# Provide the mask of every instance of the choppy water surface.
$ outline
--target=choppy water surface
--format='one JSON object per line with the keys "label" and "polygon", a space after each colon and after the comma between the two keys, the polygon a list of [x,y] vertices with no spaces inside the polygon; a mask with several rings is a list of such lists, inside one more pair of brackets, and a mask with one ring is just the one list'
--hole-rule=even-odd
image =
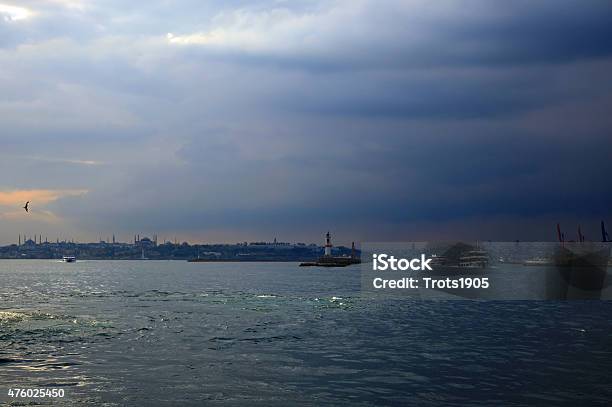
{"label": "choppy water surface", "polygon": [[612,370],[612,302],[493,302],[374,300],[359,296],[359,268],[333,269],[300,268],[289,263],[215,264],[156,261],[86,261],[68,265],[52,261],[0,261],[0,400],[6,401],[8,387],[52,387],[65,389],[65,405],[325,405],[558,405],[607,404],[612,397],[609,374]]}

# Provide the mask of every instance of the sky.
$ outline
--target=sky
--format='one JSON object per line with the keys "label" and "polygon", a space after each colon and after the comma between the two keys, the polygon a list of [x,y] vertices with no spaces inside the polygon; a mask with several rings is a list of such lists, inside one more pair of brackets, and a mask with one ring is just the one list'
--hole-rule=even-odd
{"label": "sky", "polygon": [[[612,8],[611,1],[374,0],[250,1],[151,0],[143,2],[76,0],[0,0],[0,244],[15,243],[21,234],[91,242],[113,236],[126,241],[136,234],[197,242],[231,242],[261,240],[320,242],[329,229],[338,243],[433,239],[554,240],[557,221],[571,238],[580,224],[588,239],[599,240],[599,221],[606,220],[612,230]],[[20,209],[29,199],[32,212]]]}

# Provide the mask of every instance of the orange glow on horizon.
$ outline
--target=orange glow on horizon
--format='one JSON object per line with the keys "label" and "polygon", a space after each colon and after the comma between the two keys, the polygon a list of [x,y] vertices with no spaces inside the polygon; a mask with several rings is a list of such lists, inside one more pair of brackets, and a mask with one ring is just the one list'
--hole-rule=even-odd
{"label": "orange glow on horizon", "polygon": [[23,206],[27,200],[31,202],[32,207],[41,206],[67,196],[78,196],[86,194],[89,191],[84,189],[66,190],[33,189],[31,190],[20,190],[0,191],[0,206],[14,206],[16,205]]}

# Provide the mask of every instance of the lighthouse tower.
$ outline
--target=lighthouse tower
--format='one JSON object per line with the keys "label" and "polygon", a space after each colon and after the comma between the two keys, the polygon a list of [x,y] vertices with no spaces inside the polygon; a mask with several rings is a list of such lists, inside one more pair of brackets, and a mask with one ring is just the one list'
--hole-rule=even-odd
{"label": "lighthouse tower", "polygon": [[332,247],[330,234],[329,230],[326,235],[326,243],[324,249],[324,255],[327,256],[331,256],[331,251]]}

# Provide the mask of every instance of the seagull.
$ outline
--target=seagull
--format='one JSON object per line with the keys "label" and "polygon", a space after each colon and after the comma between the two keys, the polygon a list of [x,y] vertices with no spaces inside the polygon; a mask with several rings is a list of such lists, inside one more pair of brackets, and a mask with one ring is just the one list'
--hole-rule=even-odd
{"label": "seagull", "polygon": [[22,208],[24,208],[26,212],[29,212],[29,208],[28,208],[30,201],[28,201],[24,204],[26,205]]}

